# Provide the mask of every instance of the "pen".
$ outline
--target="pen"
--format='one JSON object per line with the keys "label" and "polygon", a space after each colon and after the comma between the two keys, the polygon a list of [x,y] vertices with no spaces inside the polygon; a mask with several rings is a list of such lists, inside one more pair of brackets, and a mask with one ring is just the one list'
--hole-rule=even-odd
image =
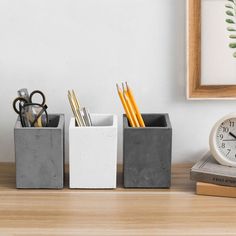
{"label": "pen", "polygon": [[80,120],[79,116],[75,107],[73,103],[71,95],[69,91],[68,92],[68,99],[70,103],[71,108],[74,114],[75,119],[78,126],[82,126],[82,124]]}

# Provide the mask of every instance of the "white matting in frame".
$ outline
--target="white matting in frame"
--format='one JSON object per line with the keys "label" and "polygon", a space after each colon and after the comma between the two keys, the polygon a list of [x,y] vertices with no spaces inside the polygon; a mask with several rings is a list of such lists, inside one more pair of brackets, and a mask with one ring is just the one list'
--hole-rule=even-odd
{"label": "white matting in frame", "polygon": [[[232,44],[236,43],[236,38],[230,38],[230,35],[236,35],[236,32],[230,30],[236,29],[236,6],[232,1],[228,0],[202,0],[201,5],[201,85],[236,85],[236,58],[233,54],[236,52],[236,48],[232,48]],[[231,19],[234,23],[229,23],[227,19]],[[233,16],[229,15],[232,13],[225,13],[228,11],[233,12]],[[231,47],[229,46],[231,43]],[[229,7],[232,6],[233,8]]]}

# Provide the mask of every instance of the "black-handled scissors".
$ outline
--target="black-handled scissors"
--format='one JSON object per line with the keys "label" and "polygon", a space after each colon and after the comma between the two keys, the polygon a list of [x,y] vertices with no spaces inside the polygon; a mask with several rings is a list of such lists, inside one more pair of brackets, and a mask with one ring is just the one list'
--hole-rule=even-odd
{"label": "black-handled scissors", "polygon": [[[19,96],[23,90],[24,90],[24,96],[20,96],[14,99],[13,104],[13,108],[16,113],[19,114],[21,113],[21,107],[22,107],[26,104],[35,104],[35,102],[33,102],[33,97],[37,94],[39,94],[40,95],[42,99],[41,103],[36,103],[42,106],[44,106],[46,101],[45,95],[39,90],[34,90],[29,96],[27,90],[24,89],[21,90],[18,91]],[[17,104],[19,103],[19,108],[17,108]]]}

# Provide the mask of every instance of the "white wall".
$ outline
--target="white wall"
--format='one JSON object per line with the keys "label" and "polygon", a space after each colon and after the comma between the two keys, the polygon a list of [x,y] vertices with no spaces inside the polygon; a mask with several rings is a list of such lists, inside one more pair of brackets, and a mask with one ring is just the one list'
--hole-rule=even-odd
{"label": "white wall", "polygon": [[[117,113],[121,116],[122,108],[116,93],[115,82],[128,81],[133,89],[142,112],[168,112],[172,121],[173,131],[173,162],[190,161],[196,159],[208,148],[208,136],[211,126],[219,117],[236,109],[236,101],[187,101],[185,94],[186,85],[185,46],[185,0],[179,0],[74,0],[0,0],[0,7],[0,107],[1,111],[0,122],[0,161],[14,161],[13,127],[16,117],[11,104],[19,88],[26,87],[30,90],[41,89],[47,96],[48,112],[64,112],[67,116],[67,123],[71,113],[67,99],[67,90],[73,88],[78,92],[81,102],[93,112]],[[122,161],[121,150],[121,131],[119,137],[119,160]]]}

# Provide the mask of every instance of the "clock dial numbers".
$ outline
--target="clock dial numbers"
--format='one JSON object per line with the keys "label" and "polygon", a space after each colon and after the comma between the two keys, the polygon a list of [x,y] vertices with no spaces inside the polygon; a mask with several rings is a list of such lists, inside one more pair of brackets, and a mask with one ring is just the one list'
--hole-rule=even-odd
{"label": "clock dial numbers", "polygon": [[229,127],[222,126],[223,133],[228,133],[229,131]]}
{"label": "clock dial numbers", "polygon": [[231,150],[232,149],[227,149],[227,153],[226,156],[228,156],[230,154]]}
{"label": "clock dial numbers", "polygon": [[217,130],[216,135],[216,145],[221,154],[226,158],[231,161],[232,161],[236,162],[236,118],[232,118],[227,120],[226,120],[222,123],[220,125]]}

